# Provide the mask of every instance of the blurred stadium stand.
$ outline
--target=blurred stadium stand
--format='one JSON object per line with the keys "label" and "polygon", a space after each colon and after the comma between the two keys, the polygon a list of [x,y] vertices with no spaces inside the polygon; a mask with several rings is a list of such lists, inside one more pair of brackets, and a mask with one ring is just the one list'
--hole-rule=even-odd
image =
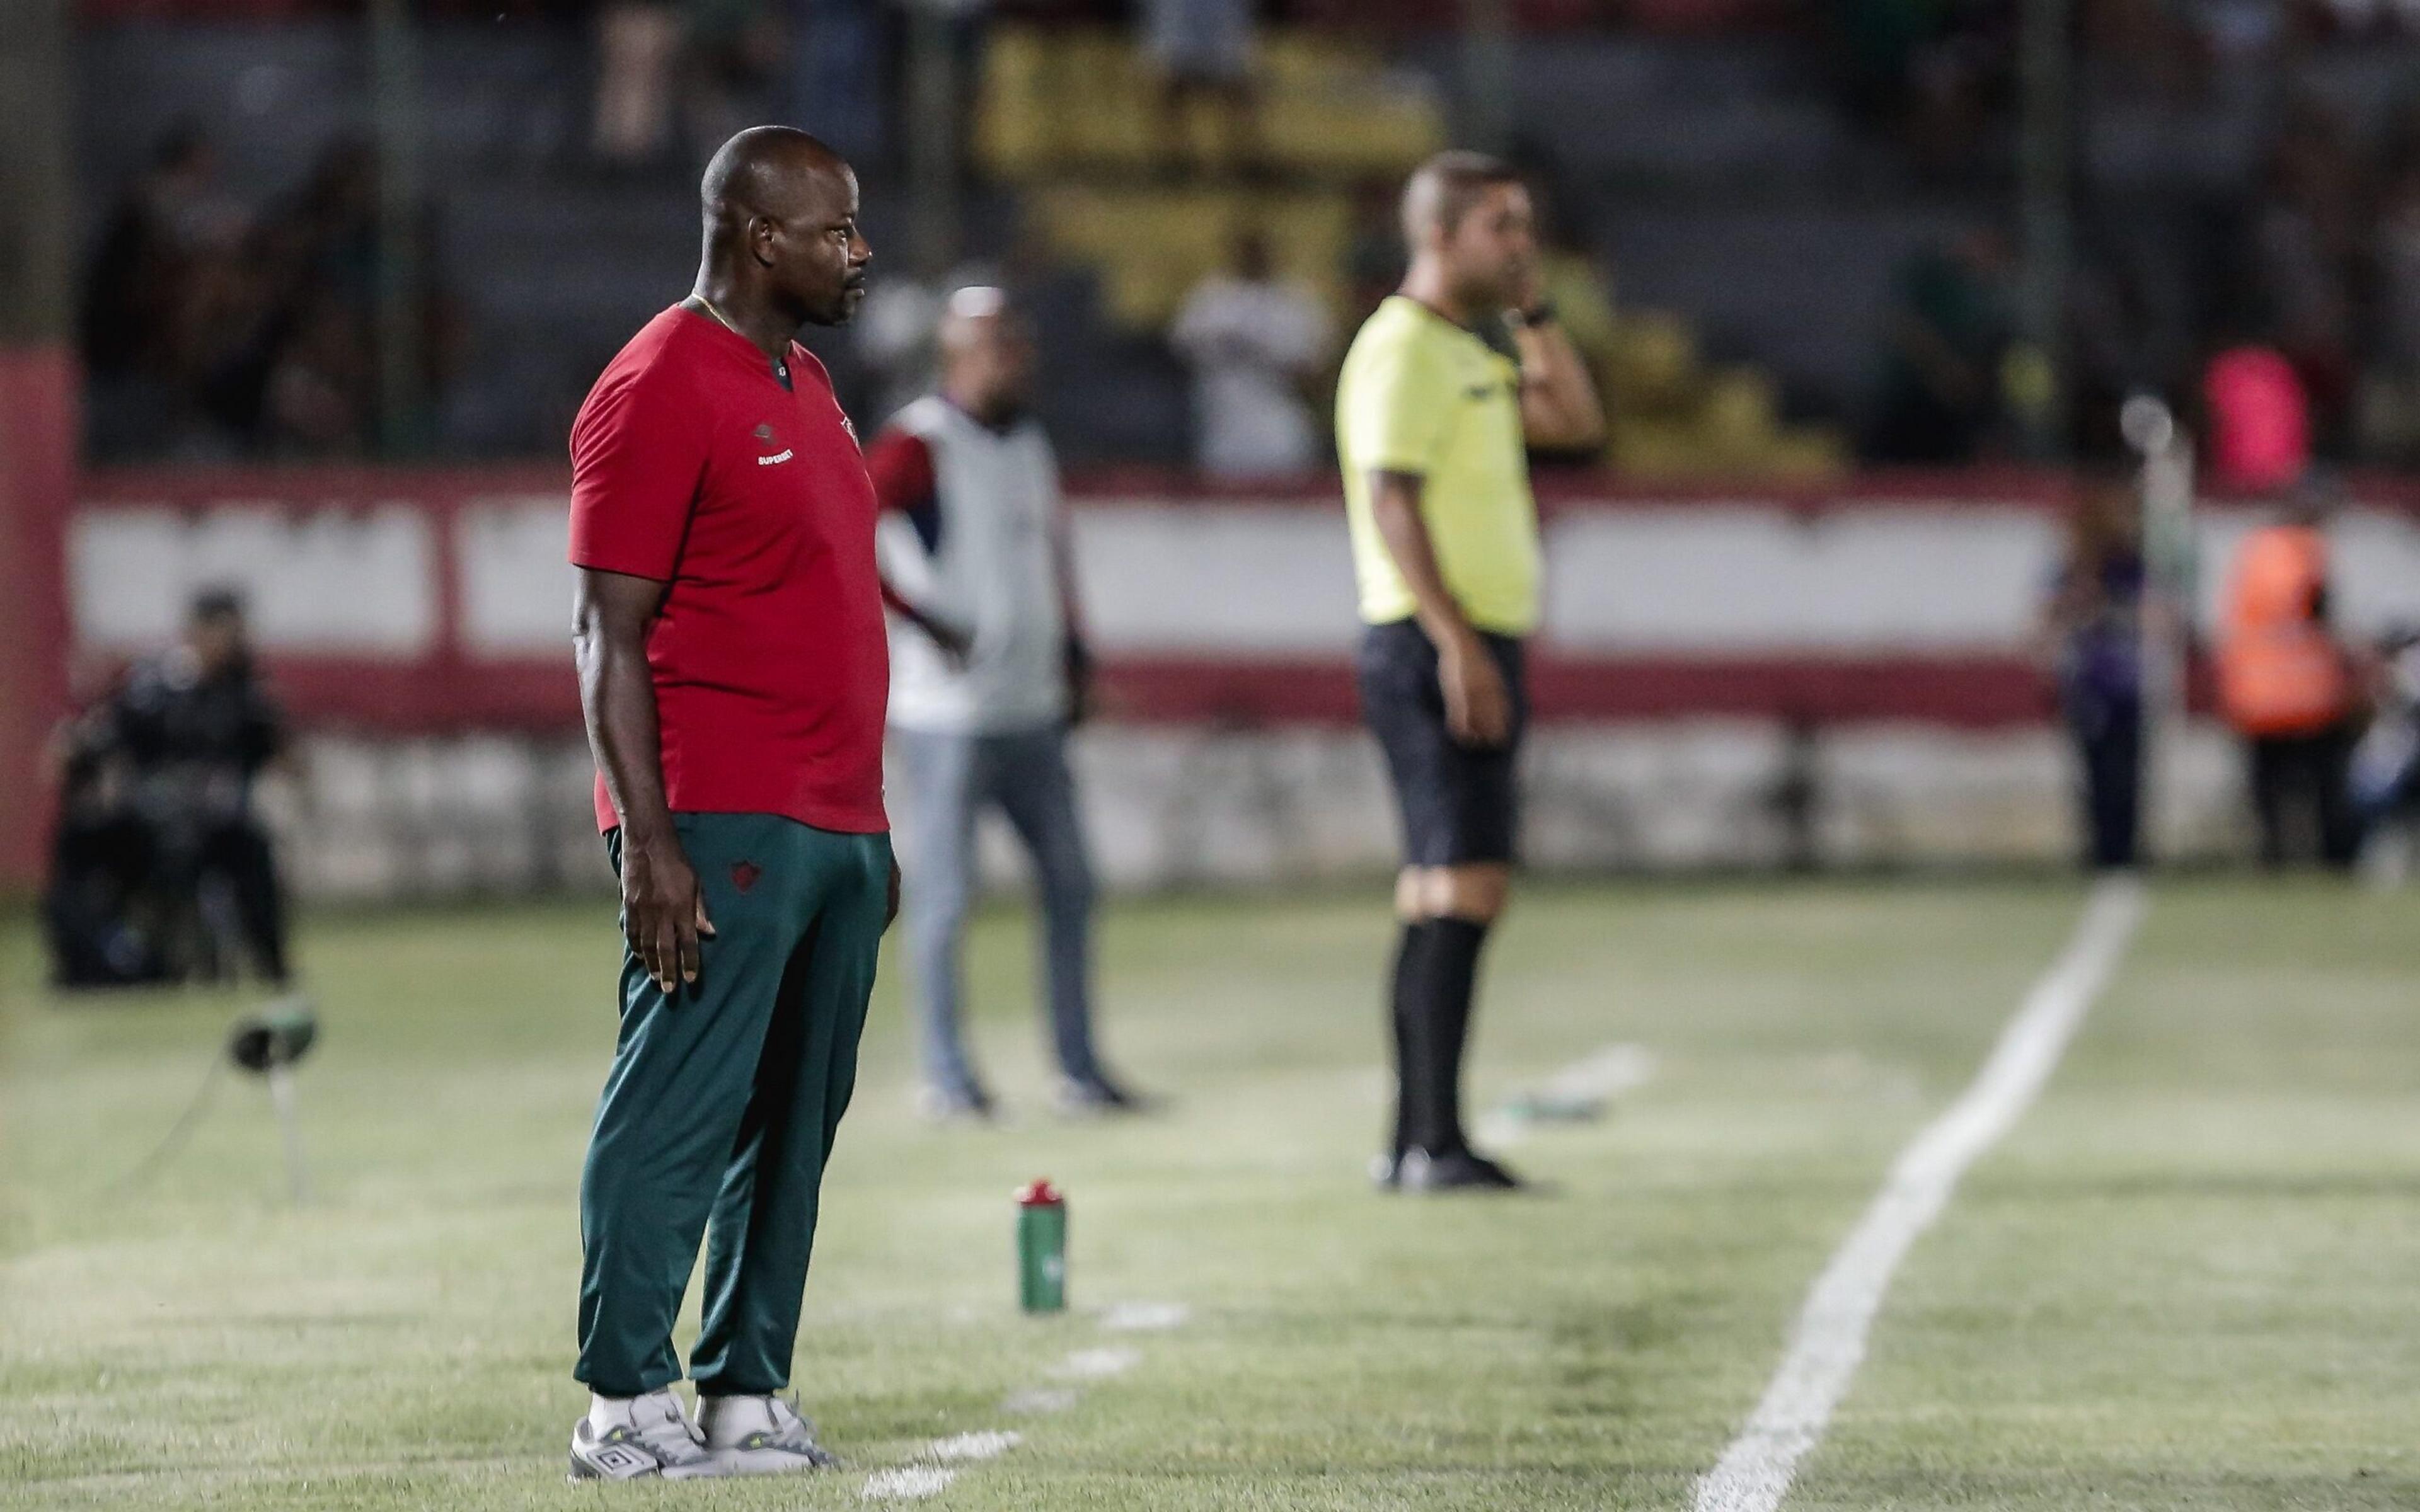
{"label": "blurred stadium stand", "polygon": [[[1753,0],[1525,0],[1508,7],[1501,144],[1536,169],[1559,229],[1573,324],[1613,402],[1608,455],[1549,484],[1558,579],[1542,677],[1536,852],[1559,865],[1843,863],[2064,855],[2066,778],[2046,689],[2025,657],[2064,485],[2030,463],[2066,450],[2105,451],[2115,397],[2142,385],[2191,406],[2202,364],[2223,341],[2278,343],[2308,386],[2321,456],[2375,468],[2420,462],[2420,53],[2385,12],[2355,28],[2320,5],[2080,6],[2074,259],[2062,319],[2074,424],[2053,413],[2031,372],[2015,269],[1950,266],[1979,231],[2015,229],[2014,6]],[[686,286],[695,262],[694,126],[648,161],[600,164],[591,152],[598,8],[582,3],[415,3],[425,291],[443,358],[426,416],[309,454],[229,426],[179,428],[155,391],[87,389],[88,461],[68,524],[74,625],[59,653],[88,687],[126,652],[157,640],[186,588],[227,577],[250,587],[277,677],[315,736],[288,816],[309,887],[369,894],[595,877],[562,625],[563,437],[588,381],[630,331]],[[1075,2],[972,8],[947,34],[965,105],[952,248],[923,248],[907,117],[908,23],[889,0],[853,0],[815,13],[860,23],[876,116],[853,121],[881,280],[978,265],[1017,287],[1041,328],[1045,418],[1080,483],[1085,558],[1122,717],[1086,740],[1108,872],[1128,883],[1361,869],[1381,861],[1387,823],[1370,754],[1346,727],[1347,597],[1331,481],[1210,495],[1189,479],[1187,374],[1163,339],[1170,314],[1249,221],[1346,327],[1391,283],[1391,190],[1405,164],[1468,131],[1470,52],[1456,0],[1294,0],[1262,8],[1254,145],[1198,109],[1176,145],[1124,6]],[[198,126],[218,151],[215,195],[267,217],[343,145],[374,140],[372,56],[361,0],[82,0],[74,47],[78,267],[173,131]],[[1982,395],[1947,473],[1860,473],[1908,327],[1963,312]],[[2367,474],[2341,556],[2363,627],[2420,613],[2420,528],[2405,484]],[[2238,841],[2228,752],[2199,730],[2160,785],[2170,850],[2222,852]],[[791,118],[813,26],[720,83],[747,117]],[[863,424],[892,384],[845,332],[812,335]],[[1184,594],[1178,565],[1218,564],[1233,602]],[[2248,499],[2212,512],[2208,550],[2250,515]],[[790,6],[731,9],[780,32]]]}

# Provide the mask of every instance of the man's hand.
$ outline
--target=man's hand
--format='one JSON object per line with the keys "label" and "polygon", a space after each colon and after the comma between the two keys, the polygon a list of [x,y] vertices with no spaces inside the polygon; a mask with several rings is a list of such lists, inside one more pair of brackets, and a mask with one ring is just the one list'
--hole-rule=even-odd
{"label": "man's hand", "polygon": [[965,671],[973,647],[972,636],[930,615],[920,615],[916,625],[936,645],[953,671]]}
{"label": "man's hand", "polygon": [[894,855],[890,863],[888,882],[885,921],[883,928],[885,933],[897,918],[901,903],[902,874]]}
{"label": "man's hand", "polygon": [[1476,633],[1466,633],[1440,646],[1439,677],[1450,735],[1462,746],[1493,748],[1507,744],[1511,733],[1511,697],[1498,665]]}
{"label": "man's hand", "polygon": [[679,984],[695,984],[701,970],[701,937],[711,938],[716,932],[706,914],[699,882],[675,836],[668,834],[626,845],[621,872],[622,903],[626,938],[651,980],[669,996]]}
{"label": "man's hand", "polygon": [[1082,640],[1071,636],[1065,642],[1063,660],[1068,695],[1067,722],[1070,729],[1081,726],[1089,719],[1094,710],[1094,663],[1087,645]]}

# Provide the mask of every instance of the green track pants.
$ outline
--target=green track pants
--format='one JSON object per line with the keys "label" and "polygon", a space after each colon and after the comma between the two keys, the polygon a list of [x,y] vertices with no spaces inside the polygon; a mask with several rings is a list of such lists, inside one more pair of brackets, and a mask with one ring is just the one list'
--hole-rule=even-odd
{"label": "green track pants", "polygon": [[[768,814],[682,813],[674,819],[717,933],[703,942],[700,979],[667,996],[626,949],[616,1052],[597,1110],[581,1187],[583,1253],[577,1378],[605,1396],[644,1395],[680,1378],[672,1330],[709,1219],[701,1330],[690,1371],[706,1394],[766,1394],[786,1387],[816,1219],[820,1180],[849,1099],[886,912],[891,853],[888,836],[832,833]],[[618,870],[620,833],[606,837]]]}

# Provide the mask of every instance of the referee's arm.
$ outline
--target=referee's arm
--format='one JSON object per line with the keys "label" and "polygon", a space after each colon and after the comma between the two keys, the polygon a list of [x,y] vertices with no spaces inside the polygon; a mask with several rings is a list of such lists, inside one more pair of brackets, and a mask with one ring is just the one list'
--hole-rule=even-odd
{"label": "referee's arm", "polygon": [[1510,694],[1498,667],[1444,582],[1421,510],[1422,474],[1374,468],[1370,474],[1370,499],[1374,524],[1416,603],[1416,618],[1439,654],[1439,680],[1452,738],[1468,747],[1501,747],[1510,735]]}
{"label": "referee's arm", "polygon": [[1606,439],[1606,416],[1587,369],[1566,333],[1554,322],[1551,307],[1534,302],[1509,316],[1521,368],[1520,408],[1525,440],[1529,446],[1554,451],[1589,452],[1602,446]]}

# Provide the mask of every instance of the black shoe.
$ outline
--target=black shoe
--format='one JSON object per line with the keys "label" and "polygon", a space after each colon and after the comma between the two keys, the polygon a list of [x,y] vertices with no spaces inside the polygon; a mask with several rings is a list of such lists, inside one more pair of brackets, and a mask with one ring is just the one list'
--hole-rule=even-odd
{"label": "black shoe", "polygon": [[1501,1165],[1466,1149],[1434,1154],[1415,1147],[1406,1150],[1396,1167],[1396,1182],[1403,1191],[1429,1193],[1450,1191],[1520,1191],[1527,1184]]}
{"label": "black shoe", "polygon": [[1151,1112],[1156,1105],[1154,1100],[1119,1086],[1105,1075],[1097,1074],[1087,1078],[1063,1078],[1054,1092],[1053,1104],[1063,1117],[1078,1118],[1137,1115]]}

